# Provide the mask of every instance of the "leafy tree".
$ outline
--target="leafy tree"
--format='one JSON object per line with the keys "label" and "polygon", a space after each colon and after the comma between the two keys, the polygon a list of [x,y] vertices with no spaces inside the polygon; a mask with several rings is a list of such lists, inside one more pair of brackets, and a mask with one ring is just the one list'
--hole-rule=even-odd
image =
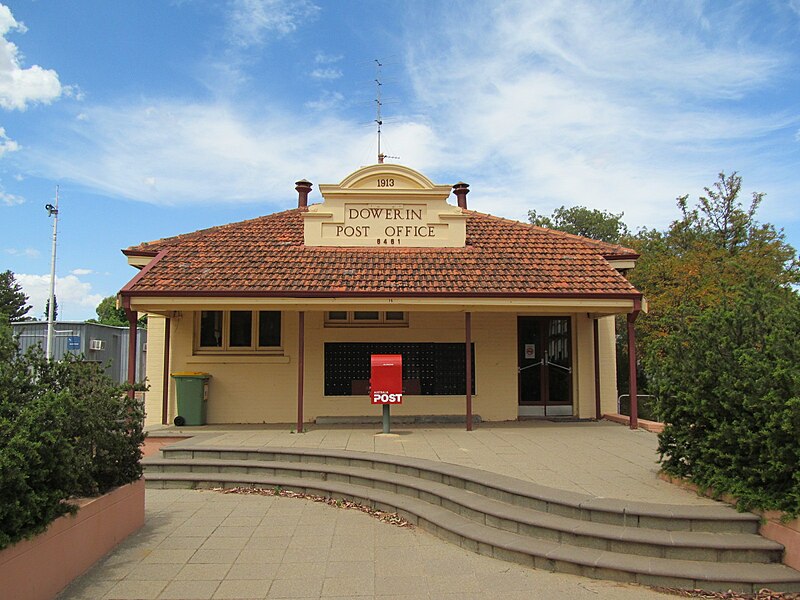
{"label": "leafy tree", "polygon": [[[53,297],[54,301],[53,321],[58,321],[58,311],[59,307],[55,293]],[[45,305],[44,314],[44,320],[49,320],[49,315],[50,301],[48,297]]]}
{"label": "leafy tree", "polygon": [[[97,319],[89,319],[88,322],[97,323],[107,325],[129,327],[129,322],[126,314],[123,308],[117,308],[117,301],[116,296],[110,296],[103,299],[97,307],[96,310],[98,317]],[[142,327],[146,327],[147,318],[145,314],[137,320],[138,326]]]}
{"label": "leafy tree", "polygon": [[581,236],[610,243],[619,243],[621,239],[629,233],[628,228],[622,220],[623,213],[616,214],[580,206],[568,208],[563,206],[555,209],[550,217],[538,214],[536,210],[530,210],[528,214],[530,223],[542,227],[554,229]]}
{"label": "leafy tree", "polygon": [[650,312],[637,323],[641,348],[647,361],[650,341],[670,334],[676,321],[681,319],[687,303],[691,302],[701,311],[721,303],[747,273],[757,281],[770,282],[776,285],[787,285],[800,281],[796,251],[784,241],[783,233],[770,224],[759,224],[755,215],[764,194],[754,194],[749,207],[744,209],[738,199],[741,188],[741,178],[735,173],[729,176],[719,173],[719,179],[712,188],[705,188],[706,195],[701,197],[693,208],[689,208],[688,195],[677,199],[682,218],[673,222],[667,231],[643,230],[625,240],[625,244],[637,250],[641,256],[629,277],[632,283],[645,294],[650,304]]}
{"label": "leafy tree", "polygon": [[658,411],[667,426],[659,437],[664,471],[739,497],[743,507],[778,508],[794,515],[800,514],[800,478],[795,473],[800,451],[800,382],[796,366],[800,358],[800,300],[792,286],[800,281],[796,251],[785,242],[782,232],[770,224],[760,224],[755,216],[764,194],[754,193],[746,208],[739,199],[742,183],[738,174],[721,174],[692,207],[687,195],[676,199],[682,216],[665,231],[643,230],[623,242],[642,254],[629,278],[649,299],[650,311],[637,321],[638,348],[647,389],[659,396]]}
{"label": "leafy tree", "polygon": [[0,320],[4,319],[11,322],[25,320],[25,316],[31,308],[27,303],[28,299],[21,286],[15,279],[14,275],[9,269],[4,272],[0,273]]}

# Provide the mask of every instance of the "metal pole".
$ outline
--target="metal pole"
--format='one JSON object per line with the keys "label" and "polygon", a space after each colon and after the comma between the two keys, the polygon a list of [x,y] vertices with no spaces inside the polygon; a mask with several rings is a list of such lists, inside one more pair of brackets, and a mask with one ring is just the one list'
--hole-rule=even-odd
{"label": "metal pole", "polygon": [[637,369],[634,322],[638,313],[635,312],[627,315],[627,329],[629,362],[629,380],[630,402],[630,429],[638,429],[638,400]]}
{"label": "metal pole", "polygon": [[55,298],[55,268],[56,264],[57,232],[59,193],[59,186],[56,185],[55,206],[47,204],[48,216],[54,216],[53,225],[50,282],[49,291],[48,322],[46,348],[46,355],[49,360],[53,360],[54,348],[54,334]]}
{"label": "metal pole", "polygon": [[134,385],[136,384],[137,345],[138,323],[138,312],[125,307],[125,312],[129,322],[128,357],[128,383],[130,387],[128,391],[128,395],[131,399],[135,397]]}
{"label": "metal pole", "polygon": [[595,393],[595,406],[596,420],[602,419],[601,398],[600,360],[599,353],[599,318],[593,318],[593,334],[594,356]]}
{"label": "metal pole", "polygon": [[298,371],[297,375],[298,379],[297,388],[298,393],[297,400],[297,433],[303,433],[303,415],[304,393],[304,330],[305,316],[304,311],[299,311],[298,336]]}
{"label": "metal pole", "polygon": [[473,431],[472,392],[472,357],[471,334],[471,312],[465,312],[465,341],[466,379],[466,431]]}
{"label": "metal pole", "polygon": [[171,322],[171,318],[165,318],[165,325],[163,366],[162,403],[162,424],[166,425],[169,423],[168,418],[169,386],[170,382],[169,372],[170,368],[170,354]]}
{"label": "metal pole", "polygon": [[382,423],[383,421],[383,433],[386,434],[390,433],[390,404],[383,404]]}

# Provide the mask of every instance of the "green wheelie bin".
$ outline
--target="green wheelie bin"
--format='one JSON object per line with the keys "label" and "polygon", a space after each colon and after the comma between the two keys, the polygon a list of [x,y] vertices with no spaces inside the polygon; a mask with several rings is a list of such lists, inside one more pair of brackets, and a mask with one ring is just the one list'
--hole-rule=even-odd
{"label": "green wheelie bin", "polygon": [[170,375],[175,380],[177,401],[177,415],[174,420],[175,426],[191,425],[205,425],[206,421],[208,398],[208,390],[210,374],[201,372],[175,372]]}

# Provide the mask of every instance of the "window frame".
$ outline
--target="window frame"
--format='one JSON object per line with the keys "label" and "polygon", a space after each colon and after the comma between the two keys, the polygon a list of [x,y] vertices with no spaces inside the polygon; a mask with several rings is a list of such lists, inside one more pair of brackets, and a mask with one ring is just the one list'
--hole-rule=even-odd
{"label": "window frame", "polygon": [[[324,327],[409,327],[409,314],[407,311],[387,310],[353,310],[349,311],[337,310],[324,312]],[[378,318],[374,320],[362,319],[356,319],[354,314],[358,312],[378,312]],[[386,313],[403,313],[403,319],[386,319]],[[346,319],[331,319],[331,313],[346,313]]]}
{"label": "window frame", "polygon": [[[194,354],[250,354],[283,355],[283,325],[284,321],[282,311],[276,311],[256,309],[234,309],[230,310],[209,309],[195,311],[193,342]],[[230,346],[231,312],[251,312],[251,342],[249,346]],[[222,328],[221,332],[222,342],[221,346],[201,346],[202,312],[222,312]],[[260,312],[270,312],[277,313],[280,321],[280,328],[279,332],[280,344],[275,346],[259,346]]]}

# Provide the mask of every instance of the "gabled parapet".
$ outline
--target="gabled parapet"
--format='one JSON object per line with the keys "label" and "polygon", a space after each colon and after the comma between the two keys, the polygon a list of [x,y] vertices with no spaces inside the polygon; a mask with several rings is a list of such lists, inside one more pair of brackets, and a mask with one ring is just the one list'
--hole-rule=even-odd
{"label": "gabled parapet", "polygon": [[410,168],[394,164],[375,164],[355,171],[338,184],[321,184],[319,188],[324,203],[310,206],[304,214],[304,242],[306,246],[359,247],[465,247],[467,214],[447,202],[452,186],[433,184],[427,177]]}

